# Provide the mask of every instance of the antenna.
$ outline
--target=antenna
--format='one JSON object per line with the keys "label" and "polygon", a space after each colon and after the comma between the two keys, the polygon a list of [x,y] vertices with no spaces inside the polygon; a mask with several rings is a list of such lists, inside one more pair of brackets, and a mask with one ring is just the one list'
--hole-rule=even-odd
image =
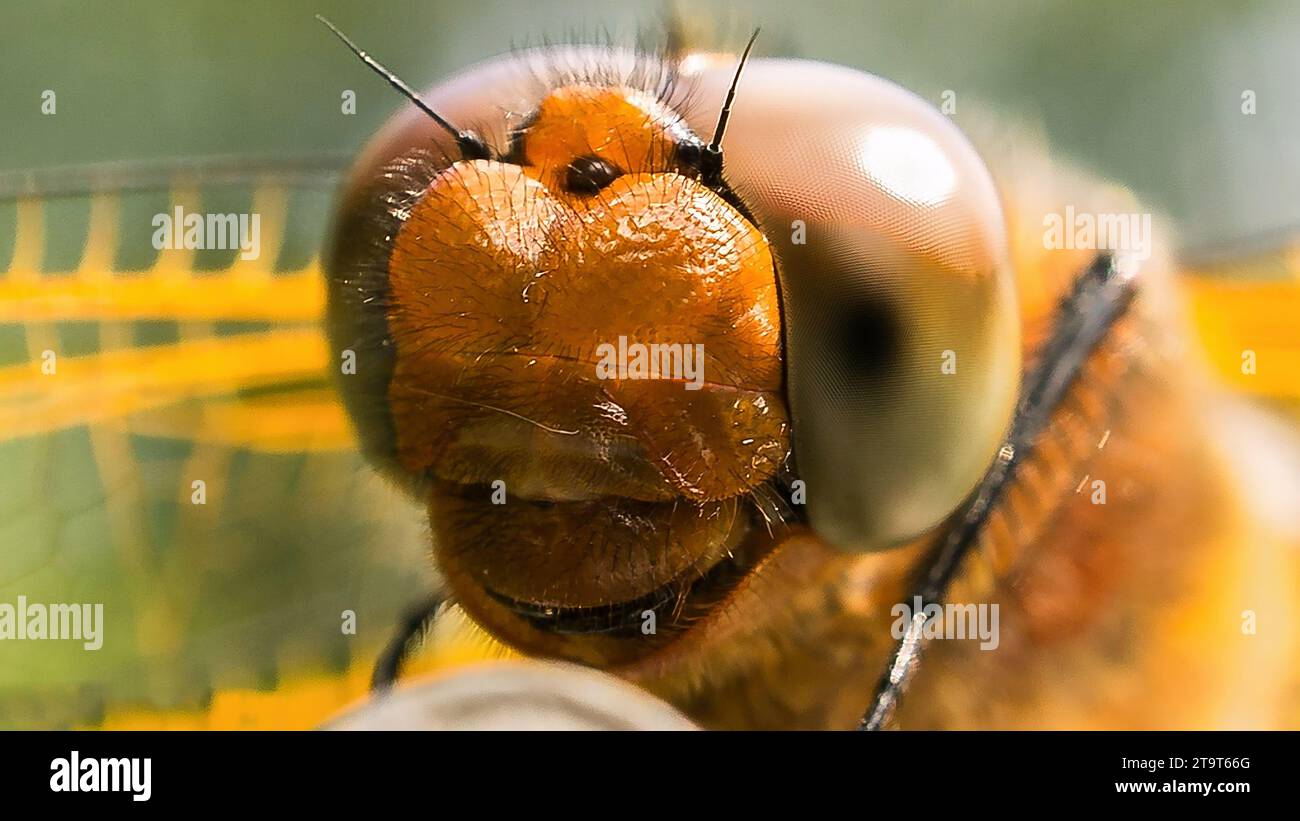
{"label": "antenna", "polygon": [[394,73],[381,64],[360,48],[330,21],[318,13],[315,17],[343,42],[362,62],[383,78],[395,89],[404,96],[442,128],[454,137],[465,159],[490,159],[491,151],[481,137],[472,131],[458,129],[431,108],[425,101]]}
{"label": "antenna", "polygon": [[740,77],[755,42],[761,30],[757,27],[752,34],[740,58],[732,81],[722,107],[712,140],[705,149],[701,164],[701,174],[707,184],[713,185],[720,182],[722,166],[722,155],[721,144],[730,115]]}

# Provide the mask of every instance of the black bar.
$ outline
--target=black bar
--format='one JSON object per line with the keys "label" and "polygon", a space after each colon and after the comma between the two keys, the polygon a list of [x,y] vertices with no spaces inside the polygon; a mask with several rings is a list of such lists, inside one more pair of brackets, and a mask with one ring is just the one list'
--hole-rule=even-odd
{"label": "black bar", "polygon": [[[550,814],[595,806],[605,815],[635,808],[647,793],[662,810],[676,815],[684,797],[726,802],[763,801],[781,793],[808,807],[840,805],[847,793],[859,798],[915,801],[918,815],[950,800],[956,806],[1035,807],[1046,814],[1099,799],[1123,805],[1177,806],[1190,799],[1207,808],[1224,809],[1262,798],[1279,807],[1293,799],[1295,733],[1196,732],[1164,733],[759,733],[454,734],[392,733],[19,732],[0,734],[0,784],[7,808],[26,798],[42,806],[201,808],[205,814],[227,808],[253,809],[283,803],[301,813],[321,806],[335,815],[353,801],[373,811],[391,801],[415,810],[463,806],[465,813],[485,812],[510,799]],[[130,792],[53,792],[50,780],[75,749],[82,768],[87,759],[131,758],[150,759],[150,799],[135,802]],[[1163,784],[1210,783],[1215,793],[1164,792]],[[593,796],[613,788],[623,801],[594,803]],[[1156,792],[1134,796],[1124,784],[1154,784]]]}

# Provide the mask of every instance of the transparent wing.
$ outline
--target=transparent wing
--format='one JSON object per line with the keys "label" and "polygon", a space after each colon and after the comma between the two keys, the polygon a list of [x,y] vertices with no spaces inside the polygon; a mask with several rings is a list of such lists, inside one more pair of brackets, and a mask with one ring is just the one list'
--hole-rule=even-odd
{"label": "transparent wing", "polygon": [[[0,727],[125,726],[312,726],[364,691],[370,665],[401,611],[432,585],[420,512],[365,469],[328,380],[329,359],[319,322],[324,300],[316,256],[339,158],[325,157],[292,164],[240,160],[178,166],[121,166],[0,178],[0,512],[0,604],[103,604],[102,648],[88,650],[80,640],[0,640]],[[156,217],[182,213],[242,213],[259,217],[258,253],[154,247]]]}

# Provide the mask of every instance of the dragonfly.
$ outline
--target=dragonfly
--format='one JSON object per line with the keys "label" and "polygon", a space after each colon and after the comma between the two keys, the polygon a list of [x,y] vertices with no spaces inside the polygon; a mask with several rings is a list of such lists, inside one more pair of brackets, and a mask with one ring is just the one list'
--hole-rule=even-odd
{"label": "dragonfly", "polygon": [[[0,644],[0,727],[311,727],[365,695],[374,662],[409,606],[438,583],[427,553],[423,512],[367,469],[329,375],[337,367],[322,330],[325,300],[320,258],[325,213],[348,157],[324,154],[295,160],[238,158],[55,169],[0,177],[0,206],[11,214],[0,291],[0,601],[92,601],[105,605],[104,647],[89,653],[72,643],[11,641]],[[1222,389],[1300,419],[1300,335],[1300,233],[1254,238],[1238,247],[1188,251],[1178,284],[1195,329],[1193,344]],[[150,249],[139,213],[206,212],[223,197],[246,198],[261,219],[262,253],[254,260],[182,248]],[[411,674],[515,654],[454,612],[438,623],[439,638],[405,671]],[[68,229],[61,218],[70,209],[85,212],[84,230]],[[1269,367],[1243,369],[1244,350]],[[967,581],[980,572],[977,561],[961,571]],[[865,704],[866,692],[845,697]]]}

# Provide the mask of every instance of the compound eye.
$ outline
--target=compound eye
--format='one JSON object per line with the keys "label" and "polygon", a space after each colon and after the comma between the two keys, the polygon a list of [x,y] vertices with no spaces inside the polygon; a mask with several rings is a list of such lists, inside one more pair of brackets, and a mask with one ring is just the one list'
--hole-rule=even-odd
{"label": "compound eye", "polygon": [[619,168],[609,161],[596,156],[583,156],[574,160],[568,165],[564,180],[564,189],[571,193],[583,195],[594,195],[606,187],[623,173]]}
{"label": "compound eye", "polygon": [[[794,431],[793,466],[805,487],[808,519],[819,538],[846,551],[863,552],[904,544],[934,529],[967,497],[996,457],[1014,412],[1020,380],[1020,311],[998,191],[980,157],[950,119],[896,85],[849,69],[804,61],[755,60],[748,63],[724,139],[727,185],[753,216],[773,246],[781,289],[787,395]],[[735,73],[730,69],[703,69],[693,86],[700,99],[723,99]],[[687,115],[693,131],[706,134],[716,120],[712,110]]]}

